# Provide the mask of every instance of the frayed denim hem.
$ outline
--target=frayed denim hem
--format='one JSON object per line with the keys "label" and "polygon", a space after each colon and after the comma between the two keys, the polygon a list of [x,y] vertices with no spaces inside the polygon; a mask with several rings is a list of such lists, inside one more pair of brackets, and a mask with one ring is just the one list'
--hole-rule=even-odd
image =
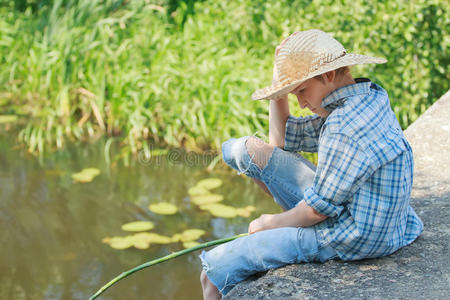
{"label": "frayed denim hem", "polygon": [[227,294],[235,285],[236,287],[236,283],[232,284],[233,283],[230,283],[229,273],[226,275],[224,284],[219,284],[218,280],[214,277],[213,271],[208,263],[205,258],[206,252],[204,249],[199,256],[202,265],[202,269],[205,271],[208,278],[216,287],[221,295],[221,298]]}

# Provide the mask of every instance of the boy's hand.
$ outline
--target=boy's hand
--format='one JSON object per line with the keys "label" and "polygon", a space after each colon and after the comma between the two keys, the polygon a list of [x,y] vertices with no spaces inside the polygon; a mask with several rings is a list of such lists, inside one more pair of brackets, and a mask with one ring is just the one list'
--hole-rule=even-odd
{"label": "boy's hand", "polygon": [[277,228],[275,220],[277,215],[275,214],[263,214],[258,218],[250,222],[248,229],[248,234],[252,234],[256,232],[274,228]]}
{"label": "boy's hand", "polygon": [[[298,33],[299,32],[295,32],[289,36],[281,42],[279,46],[276,47],[275,52],[275,59],[278,54],[281,48],[289,39],[289,38]],[[272,84],[274,84],[278,83],[279,79],[278,75],[278,71],[275,62],[274,64],[273,71],[273,75]],[[284,96],[284,95],[280,98],[287,98],[287,95]]]}
{"label": "boy's hand", "polygon": [[258,218],[254,220],[249,224],[248,234],[256,233],[254,232],[270,229],[282,227],[307,227],[312,226],[323,221],[328,217],[324,215],[320,214],[311,207],[307,205],[303,199],[300,203],[293,208],[278,214],[263,214]]}

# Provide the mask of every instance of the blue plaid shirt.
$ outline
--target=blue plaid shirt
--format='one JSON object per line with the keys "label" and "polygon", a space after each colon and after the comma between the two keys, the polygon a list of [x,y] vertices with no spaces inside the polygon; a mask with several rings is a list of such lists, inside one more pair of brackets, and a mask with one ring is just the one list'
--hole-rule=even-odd
{"label": "blue plaid shirt", "polygon": [[341,259],[352,260],[387,255],[414,241],[423,230],[423,224],[409,204],[413,178],[413,157],[412,150],[406,139],[390,106],[388,95],[383,88],[365,78],[356,78],[356,83],[339,88],[331,93],[322,100],[322,107],[331,112],[327,118],[322,118],[317,115],[297,118],[289,115],[286,125],[284,150],[292,151],[318,152],[318,162],[313,185],[304,191],[304,201],[318,212],[329,217],[315,226],[320,248],[329,245],[335,249]]}

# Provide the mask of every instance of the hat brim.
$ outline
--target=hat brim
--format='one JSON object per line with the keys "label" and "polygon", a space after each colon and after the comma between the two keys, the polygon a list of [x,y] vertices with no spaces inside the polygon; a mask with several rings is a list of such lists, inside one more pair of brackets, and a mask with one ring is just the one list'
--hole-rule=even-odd
{"label": "hat brim", "polygon": [[357,54],[348,53],[343,56],[329,63],[325,64],[309,74],[303,78],[296,80],[292,82],[281,85],[273,85],[260,89],[256,90],[252,95],[252,100],[260,100],[269,99],[276,100],[282,96],[290,92],[305,81],[319,75],[345,66],[349,66],[361,64],[380,64],[388,62],[386,59]]}

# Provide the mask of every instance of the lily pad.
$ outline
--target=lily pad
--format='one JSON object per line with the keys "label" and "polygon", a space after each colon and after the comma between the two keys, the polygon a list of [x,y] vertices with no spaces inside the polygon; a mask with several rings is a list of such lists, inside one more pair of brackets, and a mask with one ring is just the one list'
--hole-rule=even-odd
{"label": "lily pad", "polygon": [[238,208],[236,209],[237,215],[241,216],[242,217],[250,217],[251,213],[257,209],[253,206],[246,206],[248,207]]}
{"label": "lily pad", "polygon": [[211,214],[217,217],[228,218],[233,218],[237,216],[237,212],[236,208],[218,203],[210,203],[212,204],[208,204],[200,206],[200,208],[204,210],[208,210]]}
{"label": "lily pad", "polygon": [[197,205],[203,205],[212,203],[216,203],[222,201],[224,197],[223,196],[223,195],[218,194],[214,194],[210,193],[212,194],[199,195],[191,197],[191,202],[192,202]]}
{"label": "lily pad", "polygon": [[149,233],[147,232],[140,232],[142,233],[137,233],[131,236],[131,238],[133,242],[134,247],[138,249],[148,249],[150,246],[150,238],[148,237]]}
{"label": "lily pad", "polygon": [[0,115],[0,124],[16,122],[18,118],[16,115]]}
{"label": "lily pad", "polygon": [[252,212],[256,211],[256,207],[252,206],[246,206],[245,209],[251,212]]}
{"label": "lily pad", "polygon": [[145,232],[141,232],[143,233],[138,233],[133,235],[132,238],[135,241],[143,241],[155,244],[168,244],[173,242],[173,241],[171,237],[165,236],[155,233]]}
{"label": "lily pad", "polygon": [[90,175],[95,176],[99,175],[100,174],[100,170],[96,168],[86,168],[81,171],[83,172]]}
{"label": "lily pad", "polygon": [[133,246],[138,249],[142,250],[147,249],[150,247],[150,242],[142,240],[137,240],[139,241],[134,241],[134,242]]}
{"label": "lily pad", "polygon": [[164,202],[159,202],[161,203],[153,204],[149,205],[149,208],[152,212],[163,215],[171,215],[175,214],[178,210],[176,206],[170,203]]}
{"label": "lily pad", "polygon": [[131,236],[126,236],[122,237],[112,237],[109,242],[109,244],[112,248],[116,249],[121,250],[129,248],[134,245],[134,241],[129,237]]}
{"label": "lily pad", "polygon": [[216,188],[222,185],[222,180],[218,178],[209,178],[201,180],[196,184],[197,187],[202,188],[209,190]]}
{"label": "lily pad", "polygon": [[122,225],[122,230],[127,231],[137,232],[142,231],[150,230],[154,228],[154,224],[150,221],[134,221],[136,222],[132,222]]}
{"label": "lily pad", "polygon": [[181,233],[181,238],[179,239],[183,242],[193,241],[199,238],[206,233],[204,230],[198,229],[188,229]]}
{"label": "lily pad", "polygon": [[195,241],[186,241],[188,242],[183,242],[183,247],[186,249],[194,247],[200,245],[200,243]]}
{"label": "lily pad", "polygon": [[177,242],[181,241],[181,236],[183,236],[179,233],[177,233],[173,235],[172,238],[172,242]]}
{"label": "lily pad", "polygon": [[100,170],[95,168],[86,168],[81,171],[77,173],[72,174],[72,178],[76,181],[81,183],[85,183],[90,182],[94,179],[94,177],[100,174]]}
{"label": "lily pad", "polygon": [[208,190],[203,187],[200,187],[196,185],[196,186],[189,188],[188,193],[190,196],[194,196],[208,194],[209,192]]}

